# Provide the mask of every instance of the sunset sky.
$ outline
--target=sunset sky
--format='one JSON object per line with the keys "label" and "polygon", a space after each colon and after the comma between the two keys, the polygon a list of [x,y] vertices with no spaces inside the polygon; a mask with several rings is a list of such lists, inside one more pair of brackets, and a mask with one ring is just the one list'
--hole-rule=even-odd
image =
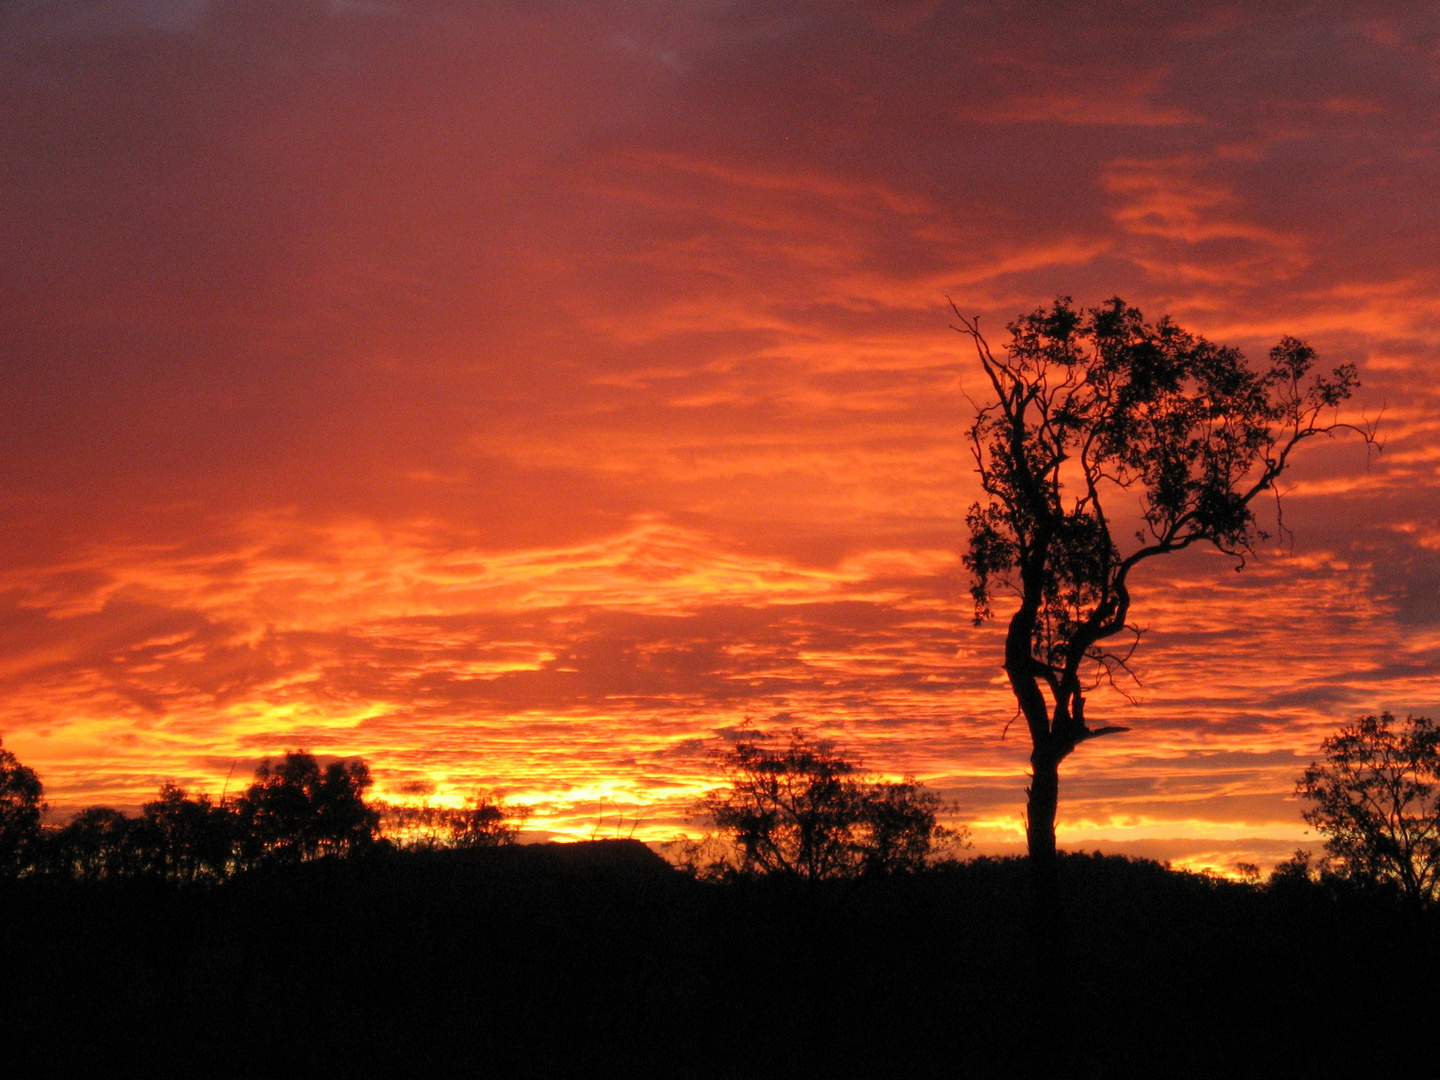
{"label": "sunset sky", "polygon": [[964,437],[983,378],[948,314],[947,296],[1002,344],[1005,322],[1062,294],[1091,305],[1113,295],[1260,358],[1287,332],[1362,372],[1352,418],[1382,416],[1378,455],[1353,438],[1308,443],[1283,485],[1288,544],[1269,543],[1239,575],[1222,555],[1196,552],[1144,570],[1133,615],[1146,628],[1131,696],[1096,694],[1089,717],[1135,729],[1081,748],[1062,771],[1060,842],[1211,866],[1275,862],[1307,838],[1291,789],[1327,734],[1364,711],[1440,712],[1440,17],[1431,3],[1020,3],[521,0],[18,0],[0,8],[0,738],[45,781],[54,821],[87,803],[134,807],[169,778],[216,795],[286,748],[366,758],[382,795],[426,778],[449,800],[488,785],[536,808],[532,835],[671,837],[710,778],[708,756],[741,723],[819,728],[883,775],[914,774],[958,803],[982,850],[1017,850],[1028,748],[1000,669],[1000,629],[971,627],[961,551],[975,483]]}

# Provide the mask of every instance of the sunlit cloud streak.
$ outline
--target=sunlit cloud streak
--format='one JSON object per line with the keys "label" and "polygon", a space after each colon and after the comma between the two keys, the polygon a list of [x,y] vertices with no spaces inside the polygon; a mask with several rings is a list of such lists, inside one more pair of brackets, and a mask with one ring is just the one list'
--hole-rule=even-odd
{"label": "sunlit cloud streak", "polygon": [[964,509],[976,491],[962,433],[983,381],[946,318],[951,298],[1001,342],[1005,320],[1063,294],[1091,304],[1113,294],[1261,357],[1282,333],[1306,336],[1328,362],[1357,361],[1365,384],[1351,419],[1381,418],[1382,454],[1339,440],[1309,447],[1285,480],[1284,529],[1240,575],[1216,555],[1154,569],[1140,591],[1139,684],[1094,702],[1134,731],[1082,749],[1065,772],[1061,838],[1220,866],[1305,840],[1290,787],[1326,732],[1361,710],[1436,711],[1440,546],[1435,67],[1440,26],[1425,6],[1057,5],[883,3],[302,3],[264,11],[244,2],[75,2],[9,6],[0,17],[0,269],[0,439],[0,736],[46,778],[57,813],[94,800],[133,806],[167,777],[219,791],[283,748],[368,757],[384,791],[426,775],[449,797],[497,783],[537,808],[536,833],[669,835],[709,777],[707,756],[738,723],[818,725],[887,775],[917,774],[957,798],[983,843],[1015,843],[1025,763],[992,627],[970,628],[961,553]]}

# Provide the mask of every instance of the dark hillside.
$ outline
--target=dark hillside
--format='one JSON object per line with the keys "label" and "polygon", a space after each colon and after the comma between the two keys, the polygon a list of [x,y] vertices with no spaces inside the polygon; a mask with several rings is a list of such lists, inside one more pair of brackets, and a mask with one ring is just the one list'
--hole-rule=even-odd
{"label": "dark hillside", "polygon": [[[223,886],[185,890],[130,880],[97,886],[29,878],[3,886],[4,1003],[10,1075],[287,1076],[389,1075],[754,1077],[1016,1075],[1028,1059],[1022,861],[982,859],[893,880],[808,889],[773,880],[701,885],[675,872],[637,842],[374,854],[251,873]],[[1435,919],[1305,885],[1265,891],[1172,873],[1152,863],[1073,855],[1063,861],[1076,936],[1072,1026],[1082,1075],[1308,1076],[1369,1074],[1399,1061],[1410,1040],[1376,1038],[1381,1031],[1426,1031],[1440,997],[1432,977],[1439,954]]]}

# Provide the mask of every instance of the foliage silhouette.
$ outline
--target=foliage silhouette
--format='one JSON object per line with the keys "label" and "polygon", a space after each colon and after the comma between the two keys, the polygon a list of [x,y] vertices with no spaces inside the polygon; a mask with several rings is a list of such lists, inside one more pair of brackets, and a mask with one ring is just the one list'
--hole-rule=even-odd
{"label": "foliage silhouette", "polygon": [[[473,848],[496,847],[517,843],[520,831],[533,812],[529,807],[507,803],[497,793],[481,790],[471,796],[463,807],[431,806],[427,799],[419,803],[378,802],[373,805],[379,816],[380,833],[392,844],[403,849]],[[426,789],[414,789],[411,794],[428,796],[434,789],[426,784]]]}
{"label": "foliage silhouette", "polygon": [[[135,818],[100,806],[83,811],[32,851],[36,872],[0,881],[0,954],[6,957],[0,1012],[7,1022],[7,1063],[17,1075],[179,1074],[203,1059],[217,1076],[249,1077],[261,1058],[267,1075],[429,1073],[558,1076],[603,1072],[637,1076],[941,1076],[1044,1071],[1015,959],[1026,937],[1017,911],[1028,868],[1019,860],[975,859],[924,864],[919,857],[935,798],[912,784],[874,784],[833,748],[795,733],[786,741],[744,740],[730,756],[732,776],[743,783],[793,782],[832,824],[835,806],[870,809],[849,839],[825,850],[848,851],[848,869],[792,886],[799,872],[732,874],[710,882],[674,872],[639,842],[453,847],[449,842],[406,850],[364,841],[317,846],[349,858],[260,857],[261,873],[234,874],[237,846],[240,815],[168,783]],[[1397,1066],[1366,1033],[1385,1023],[1421,1024],[1440,1004],[1431,976],[1440,952],[1440,911],[1401,909],[1332,875],[1314,878],[1306,856],[1264,890],[1177,873],[1144,861],[1069,855],[1058,860],[1068,898],[1088,932],[1075,951],[1084,978],[1067,1008],[1089,1036],[1079,1068],[1098,1075],[1210,1076],[1220,1055],[1243,1058],[1256,1076],[1345,1076]],[[1306,992],[1324,979],[1347,987],[1344,1030],[1363,1033],[1318,1044],[1283,1032],[1308,1030],[1327,1006]],[[322,785],[329,772],[298,752],[256,776],[261,790]],[[348,802],[363,794],[365,772],[347,765]],[[1210,1051],[1175,1058],[1176,1040]],[[565,1039],[554,1039],[555,1011],[568,1017]]]}
{"label": "foliage silhouette", "polygon": [[6,870],[11,875],[35,872],[89,882],[144,877],[184,885],[221,882],[240,870],[263,865],[299,862],[329,855],[346,855],[368,849],[376,841],[382,814],[401,846],[487,847],[513,843],[530,812],[480,791],[459,809],[367,804],[364,794],[373,784],[364,761],[336,761],[324,767],[309,753],[297,749],[276,762],[263,761],[246,791],[228,804],[217,805],[204,793],[191,794],[170,781],[133,817],[109,807],[82,808],[64,827],[41,827],[43,787],[38,777],[7,754],[0,760],[0,850],[8,852]]}
{"label": "foliage silhouette", "polygon": [[150,857],[149,871],[164,879],[183,884],[222,880],[229,873],[235,838],[235,815],[213,804],[208,796],[202,793],[192,798],[174,783],[164,783],[156,799],[144,805],[139,823],[144,845]]}
{"label": "foliage silhouette", "polygon": [[344,855],[373,843],[379,824],[378,813],[364,802],[364,794],[374,782],[364,761],[336,761],[322,769],[314,756],[301,749],[287,753],[277,764],[265,759],[258,768],[253,782],[237,802],[239,861],[246,866],[304,861],[328,854]]}
{"label": "foliage silhouette", "polygon": [[1440,755],[1440,730],[1430,718],[1410,716],[1401,728],[1391,713],[1365,716],[1322,742],[1325,761],[1311,764],[1297,781],[1297,793],[1312,804],[1304,813],[1305,820],[1325,837],[1331,870],[1350,881],[1372,887],[1393,888],[1411,903],[1432,903],[1440,897]]}
{"label": "foliage silhouette", "polygon": [[[1283,337],[1263,370],[1251,369],[1240,352],[1184,331],[1166,318],[1152,324],[1118,298],[1083,312],[1062,298],[1008,325],[1010,340],[1003,355],[994,354],[975,320],[954,312],[974,346],[996,400],[978,407],[969,435],[984,497],[969,508],[966,565],[971,572],[975,624],[990,618],[999,595],[1015,597],[1005,642],[1004,667],[1033,746],[1026,821],[1037,930],[1049,951],[1060,948],[1061,926],[1055,831],[1060,765],[1083,741],[1127,730],[1119,725],[1092,726],[1084,711],[1088,693],[1122,675],[1141,632],[1130,620],[1132,572],[1151,559],[1204,543],[1234,557],[1238,568],[1263,534],[1255,521],[1255,500],[1274,486],[1300,442],[1347,427],[1333,413],[1358,385],[1353,364],[1314,376],[1315,352],[1298,339]],[[1139,503],[1133,522],[1122,508]],[[1373,428],[1359,430],[1372,443]]]}
{"label": "foliage silhouette", "polygon": [[450,812],[447,822],[451,843],[458,848],[479,848],[499,846],[516,843],[521,829],[534,811],[529,807],[506,803],[502,798],[492,793],[480,791],[470,798],[464,807]]}
{"label": "foliage silhouette", "polygon": [[47,854],[42,864],[45,870],[87,882],[95,882],[139,875],[152,862],[141,849],[135,821],[120,811],[108,807],[96,806],[81,810],[62,828],[46,839]]}
{"label": "foliage silhouette", "polygon": [[689,862],[698,873],[712,877],[726,873],[783,875],[813,881],[916,871],[941,850],[952,851],[966,844],[966,830],[945,828],[937,822],[942,801],[909,777],[896,784],[867,778],[829,742],[812,740],[797,728],[783,747],[775,745],[764,732],[748,732],[718,763],[728,785],[709,794],[698,804],[727,844],[717,852],[712,845],[691,848]]}
{"label": "foliage silhouette", "polygon": [[0,743],[0,876],[18,874],[32,858],[39,834],[41,817],[46,808],[43,797],[43,785],[34,770],[20,763],[17,758]]}
{"label": "foliage silhouette", "polygon": [[216,806],[203,793],[193,798],[175,784],[165,783],[155,799],[145,804],[137,818],[106,806],[81,809],[63,828],[47,831],[35,869],[91,883],[124,878],[149,878],[185,885],[224,880],[234,867],[235,822],[233,813]]}

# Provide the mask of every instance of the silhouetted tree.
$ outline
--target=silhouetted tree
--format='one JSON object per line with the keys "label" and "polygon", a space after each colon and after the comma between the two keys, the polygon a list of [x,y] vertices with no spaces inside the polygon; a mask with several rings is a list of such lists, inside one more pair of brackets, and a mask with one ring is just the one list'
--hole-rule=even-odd
{"label": "silhouetted tree", "polygon": [[142,845],[148,857],[149,871],[168,880],[184,884],[223,879],[229,872],[234,840],[233,814],[223,808],[214,806],[208,796],[202,793],[190,798],[184,789],[168,781],[163,785],[156,799],[143,806],[139,826]]}
{"label": "silhouetted tree", "polygon": [[236,805],[240,860],[249,866],[266,861],[296,862],[329,854],[346,854],[372,843],[378,826],[378,813],[364,802],[364,793],[373,783],[364,761],[336,761],[322,769],[314,756],[303,750],[288,752],[278,764],[265,759],[256,772],[254,781],[240,798]]}
{"label": "silhouetted tree", "polygon": [[898,782],[873,782],[863,785],[860,790],[858,834],[861,873],[882,874],[920,869],[939,852],[954,852],[968,845],[968,832],[963,826],[948,828],[938,824],[937,815],[942,803],[938,796],[925,790],[912,776]]}
{"label": "silhouetted tree", "polygon": [[380,836],[395,847],[407,850],[431,850],[446,846],[448,839],[448,831],[443,820],[446,808],[432,805],[430,800],[437,790],[433,782],[422,780],[404,783],[399,790],[405,801],[394,802],[383,800],[371,803],[378,816]]}
{"label": "silhouetted tree", "polygon": [[13,875],[25,868],[32,855],[39,834],[41,817],[47,808],[43,798],[43,786],[35,770],[21,764],[15,756],[0,744],[0,875]]}
{"label": "silhouetted tree", "polygon": [[1282,861],[1273,867],[1265,886],[1273,893],[1294,893],[1299,890],[1305,890],[1316,884],[1320,876],[1320,871],[1312,868],[1312,852],[1304,849],[1296,849],[1290,858]]}
{"label": "silhouetted tree", "polygon": [[[969,438],[985,497],[969,507],[967,566],[972,573],[975,623],[990,618],[996,596],[1007,589],[1015,598],[1004,649],[1004,667],[1032,742],[1026,830],[1036,901],[1037,929],[1053,949],[1060,940],[1060,907],[1055,832],[1059,765],[1081,742],[1127,729],[1111,724],[1092,727],[1085,713],[1086,694],[1122,673],[1141,631],[1130,622],[1130,576],[1142,563],[1204,542],[1242,564],[1259,537],[1253,503],[1281,475],[1301,441],[1342,428],[1332,412],[1358,385],[1354,365],[1342,365],[1327,376],[1312,376],[1315,352],[1296,338],[1281,339],[1263,370],[1252,370],[1240,352],[1186,332],[1166,318],[1152,324],[1118,298],[1084,312],[1065,297],[1008,325],[1011,340],[1001,357],[992,352],[976,321],[955,312],[976,350],[996,400],[978,408]],[[1119,649],[1109,643],[1119,635],[1130,640]]]}
{"label": "silhouetted tree", "polygon": [[530,807],[509,804],[492,792],[478,791],[463,808],[449,811],[446,820],[451,842],[459,848],[496,847],[515,843],[522,828],[533,812]]}
{"label": "silhouetted tree", "polygon": [[120,811],[104,806],[84,808],[74,815],[68,823],[48,838],[45,870],[88,882],[93,882],[140,874],[149,862],[136,828],[137,822]]}
{"label": "silhouetted tree", "polygon": [[166,782],[154,800],[145,804],[136,818],[102,805],[81,810],[62,828],[50,831],[45,839],[43,856],[38,861],[45,871],[91,882],[127,877],[154,877],[182,884],[223,880],[232,868],[234,839],[233,813],[213,805],[207,795],[190,797],[179,786]]}
{"label": "silhouetted tree", "polygon": [[[948,830],[937,823],[940,799],[909,778],[898,784],[867,779],[828,742],[811,740],[797,729],[784,747],[772,745],[764,733],[753,733],[738,741],[719,763],[729,785],[710,794],[698,804],[733,848],[736,870],[742,873],[782,874],[813,880],[912,870],[922,866],[942,842],[964,843],[964,830]],[[711,862],[711,873],[724,867],[723,858]]]}
{"label": "silhouetted tree", "polygon": [[1391,713],[1362,716],[1355,725],[1343,728],[1321,744],[1327,760],[1309,765],[1297,783],[1297,792],[1312,804],[1302,816],[1325,837],[1332,870],[1349,880],[1369,886],[1395,887],[1411,903],[1428,903],[1440,898],[1440,739],[1440,730],[1430,718],[1410,716],[1401,728]]}
{"label": "silhouetted tree", "polygon": [[463,807],[432,806],[427,799],[434,791],[434,785],[409,785],[409,794],[421,796],[422,801],[415,803],[380,802],[373,805],[379,815],[380,833],[390,842],[401,848],[418,849],[493,847],[516,843],[521,829],[532,813],[531,808],[507,803],[495,793],[482,790],[471,796]]}

